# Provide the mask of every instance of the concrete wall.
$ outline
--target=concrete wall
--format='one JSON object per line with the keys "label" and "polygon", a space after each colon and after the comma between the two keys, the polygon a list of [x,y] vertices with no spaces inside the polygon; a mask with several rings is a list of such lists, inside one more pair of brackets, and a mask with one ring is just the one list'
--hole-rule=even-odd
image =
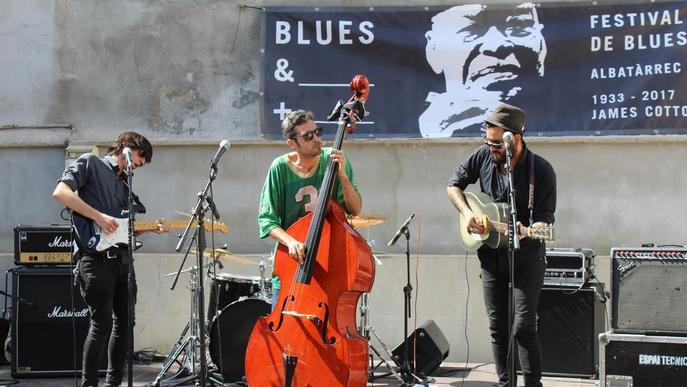
{"label": "concrete wall", "polygon": [[[207,178],[207,163],[222,138],[230,138],[232,146],[222,159],[214,189],[217,204],[230,233],[216,235],[216,244],[228,243],[233,253],[258,257],[268,254],[274,243],[257,238],[256,212],[259,194],[269,162],[287,149],[283,144],[260,139],[258,50],[260,11],[225,1],[174,2],[32,1],[0,3],[0,47],[6,55],[0,56],[0,80],[5,91],[0,98],[0,163],[4,182],[0,188],[0,255],[3,270],[12,266],[13,226],[60,222],[60,206],[49,197],[64,167],[65,149],[107,144],[120,131],[134,128],[148,136],[156,146],[152,164],[136,172],[135,189],[148,206],[148,214],[139,218],[182,218],[173,211],[189,211]],[[445,182],[457,164],[480,143],[476,138],[475,139],[356,141],[344,145],[354,167],[363,198],[364,209],[387,217],[383,224],[362,231],[363,236],[376,242],[373,248],[381,260],[371,298],[371,320],[381,338],[392,347],[402,342],[403,288],[406,280],[403,242],[387,249],[386,242],[411,212],[418,214],[411,231],[412,269],[418,324],[434,318],[451,342],[451,360],[464,361],[467,354],[466,336],[470,338],[470,361],[492,360],[476,259],[465,255],[456,238],[456,212],[446,199]],[[599,278],[608,283],[608,254],[611,247],[649,242],[684,244],[686,202],[680,198],[687,184],[681,163],[687,139],[679,136],[527,139],[529,145],[553,164],[558,176],[557,240],[553,247],[590,247],[597,251]],[[182,256],[172,253],[177,240],[174,233],[166,236],[146,236],[136,265],[140,284],[136,348],[152,347],[164,352],[171,348],[189,315],[190,298],[185,277],[173,292],[166,274],[177,270]],[[226,264],[225,273],[258,275],[256,267]]]}

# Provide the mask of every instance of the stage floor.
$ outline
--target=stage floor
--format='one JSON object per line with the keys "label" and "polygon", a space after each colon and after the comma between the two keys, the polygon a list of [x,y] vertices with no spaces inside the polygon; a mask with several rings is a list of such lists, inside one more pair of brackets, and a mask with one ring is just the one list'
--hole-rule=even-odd
{"label": "stage floor", "polygon": [[[434,371],[434,381],[429,383],[428,386],[447,387],[494,387],[496,378],[493,363],[481,365],[477,364],[468,364],[472,369],[466,372],[461,369],[466,365],[455,363],[444,363],[440,368]],[[34,387],[65,387],[80,386],[79,382],[72,378],[26,378],[17,381],[15,386]],[[146,386],[154,381],[161,367],[161,363],[153,363],[145,365],[134,364],[134,386]],[[588,387],[598,385],[598,380],[554,377],[543,377],[543,387]],[[385,377],[370,382],[368,386],[397,386],[401,383],[392,377]],[[0,386],[10,385],[11,376],[9,366],[1,366],[0,371]],[[241,384],[232,383],[224,386],[241,386]],[[186,386],[193,385],[192,383],[180,384]],[[522,386],[521,378],[517,386]],[[377,370],[384,371],[383,366]]]}

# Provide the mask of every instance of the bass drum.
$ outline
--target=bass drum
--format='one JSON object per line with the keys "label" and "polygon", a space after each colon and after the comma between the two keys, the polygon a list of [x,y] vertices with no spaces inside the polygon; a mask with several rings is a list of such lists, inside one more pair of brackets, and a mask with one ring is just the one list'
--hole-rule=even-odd
{"label": "bass drum", "polygon": [[270,303],[258,298],[247,298],[230,304],[220,311],[211,324],[209,349],[211,359],[226,381],[240,381],[245,375],[245,368],[244,363],[247,346],[254,326],[259,317],[268,315],[272,309]]}
{"label": "bass drum", "polygon": [[248,298],[260,292],[261,288],[261,278],[257,276],[251,276],[223,273],[218,273],[215,275],[210,274],[211,283],[208,306],[207,320],[210,321],[215,317],[218,310],[221,310],[231,303],[244,298]]}

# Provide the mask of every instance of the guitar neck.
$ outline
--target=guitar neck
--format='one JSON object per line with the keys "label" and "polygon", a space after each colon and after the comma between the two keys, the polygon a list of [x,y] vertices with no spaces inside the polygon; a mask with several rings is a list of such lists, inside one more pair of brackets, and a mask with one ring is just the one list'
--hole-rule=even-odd
{"label": "guitar neck", "polygon": [[[519,232],[525,237],[529,237],[535,239],[546,240],[550,241],[554,240],[553,232],[553,228],[549,224],[544,226],[532,226],[528,227],[522,226],[519,227]],[[499,233],[506,235],[508,234],[508,224],[506,223],[493,221],[487,218],[486,222],[488,226],[487,228],[498,232]]]}
{"label": "guitar neck", "polygon": [[[135,231],[152,231],[158,229],[158,221],[152,221],[148,220],[140,221],[137,220],[135,223]],[[171,220],[173,221],[164,221],[169,227],[171,229],[176,229],[185,227],[186,223],[183,223],[183,221],[177,221]]]}
{"label": "guitar neck", "polygon": [[[147,220],[139,221],[137,220],[135,223],[135,231],[152,231],[158,229],[158,222],[156,221]],[[184,220],[165,220],[164,223],[171,229],[182,229],[186,227],[188,221]],[[226,232],[225,225],[215,222],[215,231]],[[208,231],[212,231],[213,223],[205,223],[204,228]],[[192,227],[197,227],[197,223],[193,223]]]}

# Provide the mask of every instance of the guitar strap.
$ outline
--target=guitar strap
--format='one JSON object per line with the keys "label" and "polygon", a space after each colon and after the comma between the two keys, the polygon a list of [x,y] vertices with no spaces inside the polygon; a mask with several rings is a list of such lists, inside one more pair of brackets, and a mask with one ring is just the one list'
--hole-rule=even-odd
{"label": "guitar strap", "polygon": [[534,192],[534,153],[530,150],[530,160],[529,183],[529,191],[528,208],[530,216],[529,217],[529,227],[534,223],[533,218],[533,214]]}

